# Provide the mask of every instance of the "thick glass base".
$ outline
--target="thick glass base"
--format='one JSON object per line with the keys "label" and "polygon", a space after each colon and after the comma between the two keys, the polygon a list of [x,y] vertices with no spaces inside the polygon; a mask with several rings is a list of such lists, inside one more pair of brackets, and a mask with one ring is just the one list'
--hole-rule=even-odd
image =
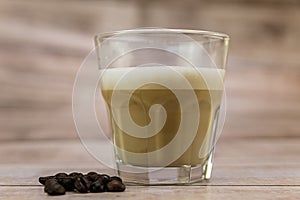
{"label": "thick glass base", "polygon": [[176,167],[144,167],[128,165],[121,162],[117,162],[117,172],[119,176],[123,179],[125,183],[135,185],[180,185],[189,184],[206,180],[210,179],[212,172],[213,150],[209,156],[205,163],[194,166],[188,165],[184,165]]}

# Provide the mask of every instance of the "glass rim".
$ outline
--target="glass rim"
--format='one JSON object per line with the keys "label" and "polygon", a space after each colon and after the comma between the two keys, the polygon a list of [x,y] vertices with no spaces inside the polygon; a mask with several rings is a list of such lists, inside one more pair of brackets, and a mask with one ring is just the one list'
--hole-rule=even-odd
{"label": "glass rim", "polygon": [[230,37],[227,34],[219,32],[203,30],[189,29],[178,29],[160,28],[140,28],[136,29],[132,29],[120,30],[108,32],[99,33],[94,36],[96,42],[100,40],[98,39],[103,39],[111,37],[119,34],[134,33],[160,33],[158,32],[165,33],[163,32],[170,33],[175,33],[180,34],[178,33],[189,35],[195,35],[204,36],[208,37],[225,41],[229,41]]}

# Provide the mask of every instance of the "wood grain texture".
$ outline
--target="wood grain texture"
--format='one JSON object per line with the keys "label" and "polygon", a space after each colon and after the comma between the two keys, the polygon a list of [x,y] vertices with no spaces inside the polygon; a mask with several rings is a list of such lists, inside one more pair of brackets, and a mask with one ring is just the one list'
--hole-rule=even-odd
{"label": "wood grain texture", "polygon": [[[300,156],[299,139],[290,138],[244,139],[236,139],[224,138],[218,142],[216,151],[214,167],[213,177],[209,182],[201,183],[199,185],[225,185],[229,186],[248,185],[274,185],[300,185]],[[38,185],[37,180],[39,176],[55,174],[60,171],[64,171],[69,173],[73,171],[79,171],[86,172],[94,170],[101,172],[114,173],[111,169],[97,160],[84,148],[83,144],[78,141],[66,141],[62,140],[56,141],[41,141],[14,142],[4,143],[0,144],[0,157],[3,158],[0,162],[0,185]],[[113,157],[108,150],[110,144],[101,140],[97,141],[93,140],[91,144],[99,146],[101,158]]]}
{"label": "wood grain texture", "polygon": [[224,130],[224,137],[283,137],[298,137],[300,133],[299,119],[300,95],[298,89],[300,82],[300,42],[299,38],[300,30],[298,23],[300,19],[300,8],[297,1],[238,1],[229,0],[223,1],[191,1],[183,3],[179,1],[129,1],[83,1],[71,0],[65,1],[7,0],[1,0],[0,6],[0,140],[57,139],[76,138],[77,136],[72,118],[72,109],[71,105],[72,89],[76,74],[82,61],[93,45],[93,35],[98,32],[149,26],[177,28],[209,29],[228,33],[231,37],[230,50],[227,74],[227,118]]}
{"label": "wood grain texture", "polygon": [[[300,49],[300,2],[296,0],[192,0],[137,1],[133,0],[122,1],[66,0],[41,1],[35,0],[0,0],[0,199],[49,199],[37,181],[39,176],[50,175],[60,171],[70,172],[75,171],[87,172],[96,171],[113,174],[113,170],[98,162],[83,146],[77,136],[72,118],[72,89],[76,74],[84,58],[93,47],[93,36],[99,32],[142,27],[156,27],[206,29],[228,33],[231,37],[226,81],[227,103],[227,116],[222,137],[217,145],[213,176],[210,181],[188,186],[147,187],[129,186],[125,193],[81,194],[69,194],[55,199],[185,199],[210,199],[214,200],[249,199],[299,199],[300,191],[300,124],[300,59],[299,55]],[[92,140],[94,144],[107,151],[107,145],[101,140]]]}
{"label": "wood grain texture", "polygon": [[289,187],[280,186],[272,187],[267,186],[257,187],[247,187],[239,186],[233,187],[221,186],[217,187],[207,186],[195,186],[181,187],[177,186],[159,187],[145,187],[131,186],[127,187],[126,191],[121,193],[90,193],[86,194],[68,193],[65,196],[49,197],[43,192],[43,187],[9,187],[0,187],[0,195],[3,199],[14,200],[18,199],[27,200],[54,199],[92,199],[90,200],[99,199],[125,199],[123,200],[132,199],[147,199],[151,200],[168,199],[180,200],[185,199],[194,199],[217,200],[230,200],[235,199],[254,200],[252,199],[261,200],[272,200],[276,199],[281,200],[291,200],[298,199],[300,192],[299,187],[295,186]]}
{"label": "wood grain texture", "polygon": [[[214,200],[223,199],[244,199],[248,200],[259,199],[298,199],[300,192],[300,177],[299,138],[294,139],[290,138],[246,139],[234,139],[226,138],[219,141],[217,148],[214,167],[213,178],[208,182],[197,183],[190,186],[133,186],[127,185],[127,190],[123,193],[78,194],[72,193],[68,193],[64,196],[54,197],[58,199],[81,199],[85,198],[94,199],[189,199],[210,199]],[[0,154],[1,158],[0,167],[0,199],[43,199],[49,197],[43,192],[43,188],[38,182],[38,177],[41,176],[51,175],[63,171],[67,172],[78,171],[85,173],[89,171],[96,171],[112,175],[113,171],[91,157],[79,141],[41,141],[6,142],[0,145]],[[99,140],[98,144],[105,151],[108,145],[103,143],[103,140]]]}

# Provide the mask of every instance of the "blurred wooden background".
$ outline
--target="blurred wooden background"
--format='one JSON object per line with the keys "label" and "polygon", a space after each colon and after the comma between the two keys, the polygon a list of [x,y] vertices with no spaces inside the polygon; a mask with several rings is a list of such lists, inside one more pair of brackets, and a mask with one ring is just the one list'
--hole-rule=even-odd
{"label": "blurred wooden background", "polygon": [[298,137],[300,132],[300,36],[300,0],[294,0],[189,0],[185,1],[177,0],[149,0],[104,0],[100,1],[92,0],[55,0],[49,1],[27,0],[0,0],[0,141],[17,140],[58,139],[77,138],[72,116],[71,100],[73,83],[75,78],[76,72],[84,58],[93,47],[93,36],[99,32],[142,27],[155,27],[205,29],[224,32],[231,36],[226,84],[227,90],[227,118],[222,137]]}

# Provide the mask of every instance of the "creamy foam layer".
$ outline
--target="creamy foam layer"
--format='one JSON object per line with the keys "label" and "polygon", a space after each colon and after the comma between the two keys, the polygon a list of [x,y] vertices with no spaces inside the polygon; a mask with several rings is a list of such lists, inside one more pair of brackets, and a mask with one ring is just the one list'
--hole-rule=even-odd
{"label": "creamy foam layer", "polygon": [[[118,84],[117,90],[129,90],[136,89],[137,83],[142,83],[147,86],[142,89],[162,89],[164,88],[158,85],[163,82],[168,83],[168,85],[172,85],[172,89],[182,89],[182,85],[178,85],[179,80],[183,78],[188,81],[188,82],[193,89],[210,90],[223,90],[225,70],[224,69],[208,68],[201,68],[170,66],[172,67],[160,66],[153,66],[149,67],[135,67],[113,68],[102,70],[101,85],[102,90],[111,90],[115,89],[116,85]],[[118,82],[122,79],[122,85]]]}

